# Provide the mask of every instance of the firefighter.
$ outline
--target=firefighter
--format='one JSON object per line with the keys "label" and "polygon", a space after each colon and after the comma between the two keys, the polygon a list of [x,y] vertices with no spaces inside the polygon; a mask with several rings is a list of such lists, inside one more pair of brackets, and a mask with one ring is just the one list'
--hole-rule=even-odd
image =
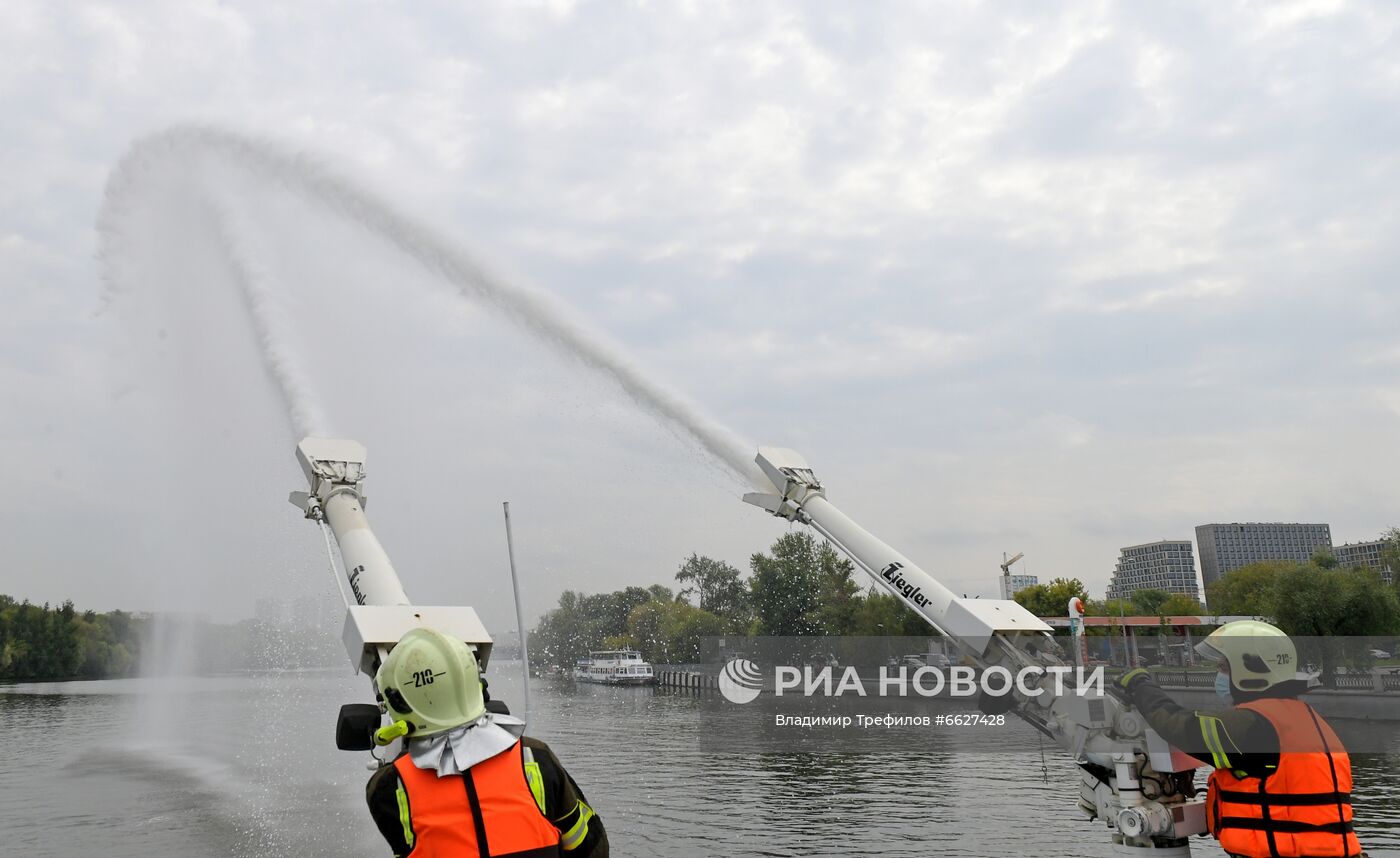
{"label": "firefighter", "polygon": [[523,735],[524,723],[512,717],[487,712],[476,656],[464,642],[430,629],[413,629],[402,637],[376,673],[376,686],[392,722],[377,732],[376,741],[383,745],[403,736],[406,748],[392,764],[378,768],[366,787],[367,802],[378,828],[398,858],[486,858],[507,855],[525,858],[568,855],[580,858],[606,858],[609,850],[605,829],[581,791],[545,743]]}
{"label": "firefighter", "polygon": [[1364,854],[1353,830],[1350,796],[1352,781],[1349,757],[1334,731],[1311,706],[1297,698],[1309,687],[1306,676],[1297,672],[1297,654],[1291,639],[1269,623],[1247,620],[1225,623],[1195,648],[1201,656],[1227,665],[1231,708],[1214,711],[1190,711],[1175,703],[1141,667],[1127,672],[1115,681],[1120,694],[1129,698],[1159,734],[1175,746],[1215,768],[1208,781],[1207,825],[1228,854],[1250,858],[1355,858]]}

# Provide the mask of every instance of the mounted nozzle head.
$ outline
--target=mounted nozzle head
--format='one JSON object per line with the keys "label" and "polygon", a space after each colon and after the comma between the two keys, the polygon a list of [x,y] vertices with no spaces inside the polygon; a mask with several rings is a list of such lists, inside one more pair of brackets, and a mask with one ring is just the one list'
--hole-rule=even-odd
{"label": "mounted nozzle head", "polygon": [[308,482],[309,492],[291,492],[289,502],[303,510],[307,518],[319,520],[323,517],[323,504],[335,493],[352,493],[362,509],[367,501],[363,489],[367,451],[363,445],[355,441],[306,437],[297,445],[296,455]]}
{"label": "mounted nozzle head", "polygon": [[755,461],[776,490],[776,494],[760,492],[744,494],[744,501],[765,509],[775,516],[803,523],[807,523],[800,507],[811,497],[824,496],[824,489],[803,457],[798,453],[789,449],[772,447],[760,447]]}

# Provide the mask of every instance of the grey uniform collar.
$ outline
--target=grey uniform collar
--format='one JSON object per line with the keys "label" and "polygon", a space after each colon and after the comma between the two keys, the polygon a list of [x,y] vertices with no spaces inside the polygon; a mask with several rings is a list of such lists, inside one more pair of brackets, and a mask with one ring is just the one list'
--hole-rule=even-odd
{"label": "grey uniform collar", "polygon": [[434,736],[409,740],[408,752],[414,765],[420,769],[436,771],[439,777],[463,773],[471,767],[508,749],[522,736],[525,728],[524,722],[512,716],[490,713],[486,713],[478,720]]}

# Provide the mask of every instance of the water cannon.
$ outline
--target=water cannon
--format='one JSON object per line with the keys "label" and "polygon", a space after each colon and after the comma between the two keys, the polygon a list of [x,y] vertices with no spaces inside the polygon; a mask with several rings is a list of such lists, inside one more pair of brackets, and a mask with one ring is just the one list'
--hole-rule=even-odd
{"label": "water cannon", "polygon": [[760,507],[778,517],[809,525],[846,554],[882,586],[920,614],[942,634],[955,640],[970,657],[981,659],[998,636],[1034,635],[1049,641],[1050,627],[1015,601],[960,598],[903,555],[865,530],[829,502],[824,488],[802,455],[784,448],[761,447],[755,461],[772,482],[777,494],[758,492],[746,494],[743,501]]}
{"label": "water cannon", "polygon": [[[493,641],[474,609],[467,606],[417,606],[410,603],[387,553],[375,535],[365,513],[366,448],[356,441],[307,437],[297,445],[296,455],[308,482],[308,491],[292,491],[288,500],[322,528],[332,568],[347,609],[341,638],[353,668],[372,677],[399,638],[413,628],[430,628],[455,637],[471,646],[483,671],[489,662]],[[337,746],[351,750],[367,750],[362,733],[371,721],[377,725],[380,709],[372,704],[350,704],[343,708],[337,731]],[[341,561],[337,569],[336,552],[330,547],[333,539]]]}
{"label": "water cannon", "polygon": [[365,513],[366,499],[363,489],[366,470],[367,451],[361,443],[347,440],[304,438],[297,447],[296,456],[308,481],[309,492],[291,492],[288,500],[303,511],[306,518],[328,524],[333,532],[343,560],[347,579],[357,605],[408,605],[409,601],[387,554],[372,531]]}
{"label": "water cannon", "polygon": [[[772,491],[749,492],[743,499],[777,517],[812,527],[908,608],[921,615],[935,630],[956,642],[965,657],[982,668],[998,667],[1039,677],[1033,694],[1019,687],[1004,697],[983,701],[984,711],[1010,711],[1067,751],[1082,768],[1078,805],[1089,817],[1108,822],[1115,855],[1160,858],[1189,858],[1189,837],[1206,831],[1204,801],[1196,796],[1194,784],[1195,761],[1170,746],[1149,728],[1140,712],[1104,693],[1102,667],[1089,671],[1068,664],[1048,625],[1014,600],[960,598],[916,564],[849,518],[827,499],[826,490],[804,458],[794,451],[763,446],[754,461],[772,484]],[[1141,788],[1145,779],[1157,785],[1157,797],[1148,799]],[[1064,681],[1071,672],[1076,674],[1073,683]]]}
{"label": "water cannon", "polygon": [[824,496],[824,490],[811,468],[800,454],[788,449],[763,447],[755,460],[760,469],[778,491],[777,495],[759,492],[747,493],[742,497],[745,502],[758,506],[778,517],[804,524],[810,523],[810,519],[803,511],[803,506],[809,499]]}

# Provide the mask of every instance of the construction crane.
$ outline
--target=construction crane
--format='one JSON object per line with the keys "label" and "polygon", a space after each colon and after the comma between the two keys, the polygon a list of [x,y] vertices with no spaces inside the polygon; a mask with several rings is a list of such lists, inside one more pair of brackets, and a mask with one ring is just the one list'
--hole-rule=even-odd
{"label": "construction crane", "polygon": [[999,565],[1003,573],[1001,585],[1001,597],[1008,600],[1014,596],[1015,590],[1012,586],[1010,567],[1025,556],[1023,552],[1019,552],[1009,559],[1007,559],[1006,553],[1003,551],[1003,562]]}
{"label": "construction crane", "polygon": [[[1079,688],[1056,694],[1050,677],[1070,669],[1047,624],[1011,599],[960,599],[928,573],[856,523],[827,499],[825,490],[803,457],[789,449],[761,447],[755,461],[771,482],[772,492],[746,493],[744,500],[778,517],[811,526],[937,631],[956,642],[966,659],[984,668],[1001,667],[1016,673],[1023,670],[1040,671],[1041,679],[1033,695],[1018,687],[1005,700],[1011,711],[1067,751],[1082,769],[1078,806],[1091,818],[1107,822],[1115,855],[1149,858],[1185,858],[1190,855],[1189,836],[1206,831],[1204,800],[1197,797],[1193,779],[1198,763],[1172,747],[1151,730],[1140,713],[1115,698]],[[1018,555],[1002,566],[1006,574]]]}

